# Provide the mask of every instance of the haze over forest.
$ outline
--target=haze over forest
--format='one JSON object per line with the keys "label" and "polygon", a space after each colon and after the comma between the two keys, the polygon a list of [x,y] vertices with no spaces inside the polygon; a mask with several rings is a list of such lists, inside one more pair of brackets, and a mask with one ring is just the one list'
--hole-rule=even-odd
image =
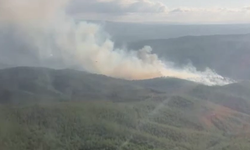
{"label": "haze over forest", "polygon": [[235,1],[229,2],[222,0],[213,8],[214,1],[209,2],[192,0],[188,3],[181,1],[186,7],[179,6],[174,2],[169,2],[169,7],[165,0],[154,1],[148,0],[34,0],[0,0],[0,149],[11,150],[170,150],[249,150],[250,126],[250,60],[250,42],[249,7],[247,3]]}

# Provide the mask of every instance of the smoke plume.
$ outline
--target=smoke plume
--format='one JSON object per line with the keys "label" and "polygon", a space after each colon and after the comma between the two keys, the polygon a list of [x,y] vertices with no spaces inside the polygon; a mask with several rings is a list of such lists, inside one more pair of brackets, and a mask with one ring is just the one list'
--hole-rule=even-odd
{"label": "smoke plume", "polygon": [[204,83],[210,85],[221,85],[231,83],[231,81],[219,75],[208,69],[204,72],[200,72],[190,65],[180,68],[176,68],[169,62],[160,60],[157,55],[152,53],[151,47],[147,46],[139,50],[130,50],[114,48],[114,44],[110,39],[109,35],[98,25],[82,21],[77,23],[66,12],[66,8],[67,0],[0,0],[0,63],[14,65],[37,66],[41,66],[58,68],[79,67],[92,73],[102,74],[114,77],[129,79],[146,79],[158,77],[174,77]]}

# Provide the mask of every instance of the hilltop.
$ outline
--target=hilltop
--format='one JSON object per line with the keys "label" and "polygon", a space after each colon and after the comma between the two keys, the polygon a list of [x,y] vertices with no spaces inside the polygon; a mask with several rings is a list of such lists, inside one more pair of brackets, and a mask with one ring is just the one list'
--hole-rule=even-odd
{"label": "hilltop", "polygon": [[0,107],[0,143],[3,149],[31,150],[36,149],[72,149],[81,150],[83,149],[96,150],[105,148],[111,150],[122,149],[126,150],[151,149],[163,150],[167,149],[196,150],[204,149],[219,150],[228,149],[226,150],[242,149],[247,150],[250,148],[248,142],[250,128],[250,103],[249,98],[250,82],[244,82],[236,83],[224,86],[207,86],[184,80],[172,78],[160,78],[145,80],[133,81],[120,79],[68,69],[60,70],[32,67],[18,67],[0,70],[0,98],[1,102]]}

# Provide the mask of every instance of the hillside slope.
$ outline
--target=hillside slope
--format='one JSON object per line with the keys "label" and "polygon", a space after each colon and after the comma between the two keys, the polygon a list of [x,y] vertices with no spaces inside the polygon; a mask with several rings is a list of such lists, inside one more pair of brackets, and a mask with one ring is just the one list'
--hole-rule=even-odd
{"label": "hillside slope", "polygon": [[44,68],[24,67],[19,67],[15,68],[12,68],[0,70],[0,97],[2,101],[17,103],[22,103],[25,101],[42,101],[46,100],[51,101],[60,99],[63,100],[91,100],[95,99],[100,100],[114,99],[117,101],[126,99],[127,101],[132,100],[137,100],[144,99],[155,94],[155,92],[149,89],[135,84],[131,84],[131,82],[126,80],[112,78],[101,75],[91,74],[84,72],[73,70],[68,69],[62,70],[57,70]]}
{"label": "hillside slope", "polygon": [[32,150],[36,149],[45,150],[53,150],[57,149],[66,150],[146,150],[164,150],[168,149],[189,150],[199,150],[203,149],[214,150],[233,150],[238,149],[245,150],[249,150],[250,126],[250,97],[249,92],[250,86],[250,82],[244,82],[223,86],[217,86],[211,87],[183,80],[170,78],[161,78],[137,81],[131,81],[112,78],[100,75],[91,74],[74,70],[56,70],[43,68],[19,67],[0,70],[0,144],[2,149],[9,150]]}
{"label": "hillside slope", "polygon": [[119,149],[124,150],[164,150],[169,149],[192,150],[210,149],[213,150],[236,150],[234,149],[248,150],[250,145],[248,141],[250,130],[249,126],[250,116],[242,114],[227,108],[217,105],[179,97],[177,97],[161,102],[150,101],[123,103],[124,102],[115,103],[106,101],[86,102],[63,102],[36,104],[13,106],[8,105],[0,106],[0,140],[1,148],[8,150],[32,150],[36,149],[45,150],[53,150],[57,149],[68,150],[101,150],[106,149],[111,150],[115,150]]}
{"label": "hillside slope", "polygon": [[234,110],[250,114],[250,95],[248,91],[250,90],[250,82],[244,82],[223,86],[216,86],[211,87],[184,80],[172,78],[160,78],[145,80],[132,81],[113,78],[101,75],[92,74],[85,72],[67,69],[63,70],[57,70],[44,68],[24,67],[18,67],[16,68],[12,68],[0,70],[0,102],[2,103],[19,104],[42,101],[78,101],[109,100],[117,102],[122,101],[126,102],[143,101],[151,99],[162,100],[172,96],[184,95],[201,100],[210,101],[230,108]]}
{"label": "hillside slope", "polygon": [[201,70],[205,69],[207,67],[213,69],[218,73],[224,76],[230,77],[236,79],[250,79],[250,72],[248,68],[250,64],[249,58],[250,54],[250,42],[250,34],[246,34],[242,35],[222,35],[200,36],[188,36],[172,39],[165,39],[147,40],[133,43],[129,44],[129,48],[133,49],[137,49],[143,47],[144,45],[148,45],[152,47],[155,53],[162,57],[164,59],[175,62],[178,65],[184,65],[190,62],[196,67]]}

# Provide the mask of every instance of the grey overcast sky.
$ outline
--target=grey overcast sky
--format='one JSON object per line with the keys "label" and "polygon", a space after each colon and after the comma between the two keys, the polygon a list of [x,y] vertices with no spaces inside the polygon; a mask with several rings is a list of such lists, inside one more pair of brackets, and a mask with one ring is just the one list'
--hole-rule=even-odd
{"label": "grey overcast sky", "polygon": [[182,6],[191,7],[244,7],[242,6],[250,5],[250,0],[158,0],[170,7],[178,7]]}
{"label": "grey overcast sky", "polygon": [[69,13],[77,18],[83,19],[100,20],[120,21],[125,22],[150,22],[173,23],[200,23],[204,24],[211,23],[250,23],[250,0],[71,0],[71,3],[69,7]]}

